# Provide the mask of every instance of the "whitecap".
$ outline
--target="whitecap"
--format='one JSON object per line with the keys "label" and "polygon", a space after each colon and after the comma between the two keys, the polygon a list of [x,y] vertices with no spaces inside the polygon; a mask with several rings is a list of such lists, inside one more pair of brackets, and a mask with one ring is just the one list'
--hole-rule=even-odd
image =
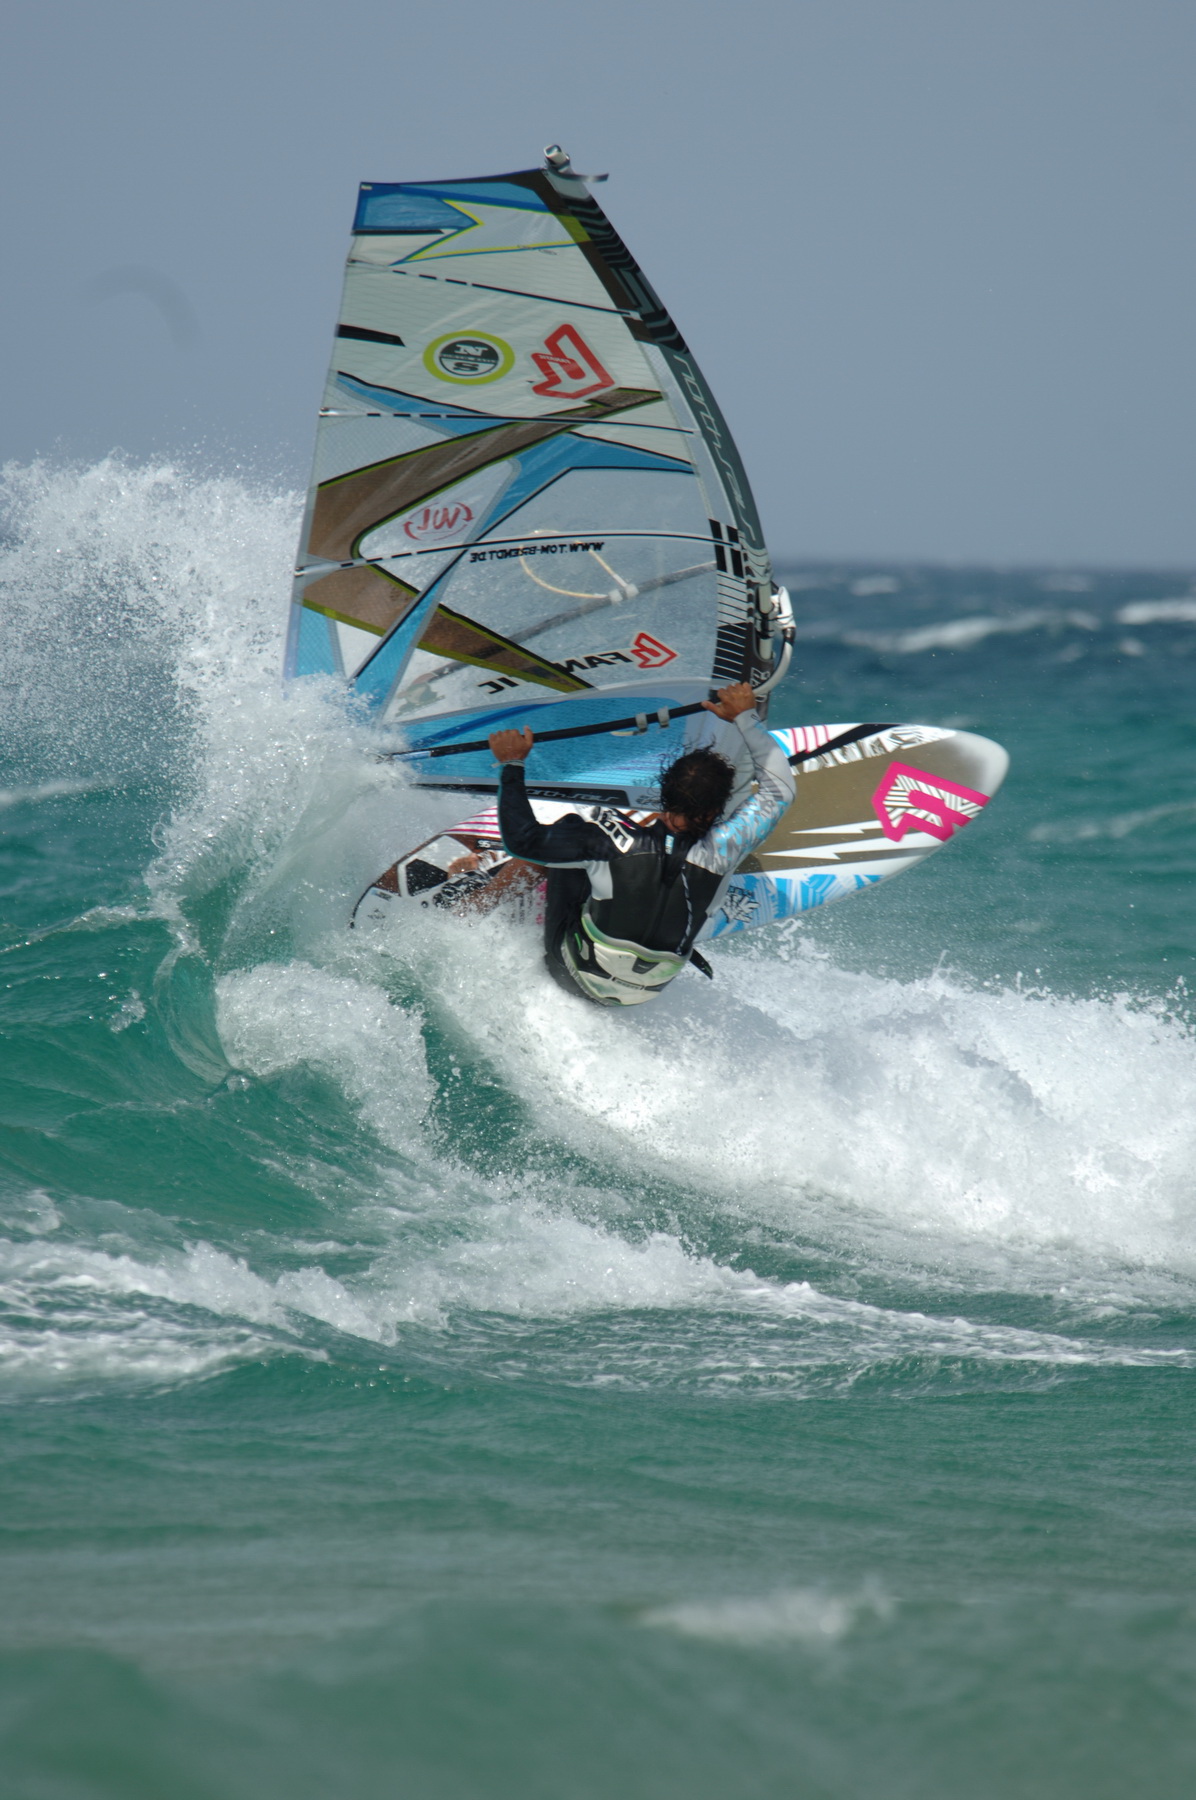
{"label": "whitecap", "polygon": [[866,1584],[845,1594],[809,1587],[780,1589],[766,1595],[682,1602],[647,1609],[639,1615],[639,1622],[647,1627],[672,1631],[677,1635],[740,1647],[776,1647],[794,1643],[809,1647],[826,1647],[840,1642],[867,1621],[886,1622],[895,1614],[894,1602],[877,1584]]}
{"label": "whitecap", "polygon": [[901,631],[875,633],[854,631],[842,633],[844,644],[895,654],[910,655],[940,649],[964,650],[973,648],[994,635],[1017,635],[1042,629],[1057,631],[1068,628],[1089,631],[1099,630],[1101,621],[1095,614],[1076,610],[1036,609],[1009,615],[978,614]]}
{"label": "whitecap", "polygon": [[1196,596],[1182,596],[1156,600],[1140,601],[1125,604],[1114,614],[1118,623],[1130,626],[1141,626],[1156,623],[1196,623]]}

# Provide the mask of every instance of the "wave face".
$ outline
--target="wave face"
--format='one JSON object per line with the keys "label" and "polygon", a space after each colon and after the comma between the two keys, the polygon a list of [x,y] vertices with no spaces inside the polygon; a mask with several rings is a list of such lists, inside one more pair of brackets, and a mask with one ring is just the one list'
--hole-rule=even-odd
{"label": "wave face", "polygon": [[777,698],[775,724],[865,716],[968,725],[1008,744],[1014,772],[989,817],[939,859],[865,899],[714,952],[715,983],[684,976],[659,1005],[612,1018],[548,983],[533,937],[492,918],[468,926],[422,916],[381,940],[345,930],[354,898],[395,853],[453,815],[370,758],[332,685],[283,695],[277,669],[299,501],[243,482],[112,462],[7,471],[0,576],[6,647],[0,717],[5,1146],[0,1164],[0,1335],[6,1588],[0,1751],[28,1794],[385,1795],[789,1794],[795,1765],[819,1793],[890,1792],[896,1766],[920,1795],[1191,1791],[1190,1613],[1182,1601],[1196,1308],[1196,1052],[1189,1011],[1192,774],[1185,750],[1196,606],[1171,577],[817,568],[795,572],[803,664]]}

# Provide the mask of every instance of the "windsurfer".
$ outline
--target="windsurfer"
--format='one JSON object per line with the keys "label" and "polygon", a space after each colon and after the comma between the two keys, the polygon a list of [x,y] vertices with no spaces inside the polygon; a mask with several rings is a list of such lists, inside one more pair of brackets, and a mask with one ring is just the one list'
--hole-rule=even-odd
{"label": "windsurfer", "polygon": [[526,794],[523,766],[535,742],[530,729],[495,732],[488,743],[500,765],[499,821],[505,848],[513,857],[548,868],[544,958],[555,980],[601,1005],[634,1005],[654,997],[690,962],[710,973],[694,946],[699,930],[718,905],[735,871],[771,830],[794,797],[794,778],[786,755],[759,721],[750,684],[737,682],[718,691],[717,701],[702,704],[718,718],[736,726],[751,758],[757,791],[722,820],[735,780],[731,763],[709,747],[687,751],[664,770],[660,784],[662,810],[641,823],[608,809],[587,820],[574,812],[547,826],[538,823]]}

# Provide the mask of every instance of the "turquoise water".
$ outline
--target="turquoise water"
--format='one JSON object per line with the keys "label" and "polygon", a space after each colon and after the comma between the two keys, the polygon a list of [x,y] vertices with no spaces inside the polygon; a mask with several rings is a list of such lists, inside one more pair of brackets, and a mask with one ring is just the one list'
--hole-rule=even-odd
{"label": "turquoise water", "polygon": [[9,473],[3,584],[3,1161],[0,1165],[0,1767],[13,1800],[602,1800],[1189,1796],[1196,1781],[1196,1546],[1192,1430],[1196,1355],[1196,1046],[1190,1031],[1196,591],[1187,575],[795,569],[801,655],[772,721],[896,718],[967,725],[1008,745],[1011,780],[981,821],[931,863],[856,902],[714,953],[716,983],[685,976],[651,1015],[615,1019],[572,1002],[538,974],[534,942],[497,924],[418,920],[397,942],[349,938],[346,907],[383,862],[439,814],[390,768],[363,761],[331,696],[282,701],[276,672],[297,504],[244,482],[111,464]]}

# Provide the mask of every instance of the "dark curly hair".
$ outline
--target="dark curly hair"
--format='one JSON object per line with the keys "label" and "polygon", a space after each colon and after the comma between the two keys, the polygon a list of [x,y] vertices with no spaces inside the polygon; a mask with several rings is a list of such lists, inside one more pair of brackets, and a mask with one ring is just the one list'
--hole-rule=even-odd
{"label": "dark curly hair", "polygon": [[662,770],[660,778],[661,811],[682,816],[696,835],[704,835],[719,818],[730,796],[734,782],[733,766],[722,756],[709,748],[698,748],[684,754]]}

